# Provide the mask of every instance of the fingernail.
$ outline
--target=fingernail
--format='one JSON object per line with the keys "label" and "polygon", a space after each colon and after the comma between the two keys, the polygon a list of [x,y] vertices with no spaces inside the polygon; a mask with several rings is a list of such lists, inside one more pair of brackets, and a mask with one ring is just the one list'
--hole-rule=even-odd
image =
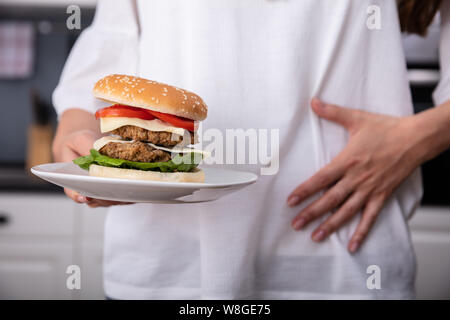
{"label": "fingernail", "polygon": [[355,241],[354,241],[350,243],[349,247],[349,251],[352,253],[356,252],[359,246],[359,243]]}
{"label": "fingernail", "polygon": [[77,201],[81,203],[82,203],[86,202],[86,198],[85,197],[80,195],[81,196],[77,196]]}
{"label": "fingernail", "polygon": [[292,207],[298,204],[300,200],[300,197],[296,196],[293,196],[288,199],[288,206],[291,207]]}
{"label": "fingernail", "polygon": [[324,230],[320,230],[316,232],[315,232],[312,237],[312,240],[316,242],[318,242],[322,241],[325,237],[325,232]]}
{"label": "fingernail", "polygon": [[305,223],[306,225],[306,220],[304,218],[300,218],[294,222],[293,227],[295,230],[299,230],[304,227]]}

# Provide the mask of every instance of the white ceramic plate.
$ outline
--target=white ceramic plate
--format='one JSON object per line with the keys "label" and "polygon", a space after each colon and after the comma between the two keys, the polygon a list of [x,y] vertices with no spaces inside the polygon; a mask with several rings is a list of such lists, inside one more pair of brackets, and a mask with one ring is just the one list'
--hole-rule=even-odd
{"label": "white ceramic plate", "polygon": [[213,168],[202,168],[205,173],[205,183],[173,183],[153,181],[145,181],[110,178],[104,178],[89,176],[87,171],[80,168],[76,165],[72,163],[53,163],[35,166],[31,169],[32,173],[43,179],[59,186],[69,188],[89,197],[108,200],[131,202],[174,203],[192,203],[212,201],[238,190],[255,182],[258,178],[255,174],[247,172],[217,169]]}

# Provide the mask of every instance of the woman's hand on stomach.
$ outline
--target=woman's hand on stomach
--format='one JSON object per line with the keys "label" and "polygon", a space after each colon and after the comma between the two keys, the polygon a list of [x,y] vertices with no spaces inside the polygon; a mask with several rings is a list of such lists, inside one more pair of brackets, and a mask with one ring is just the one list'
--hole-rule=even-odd
{"label": "woman's hand on stomach", "polygon": [[310,178],[298,186],[289,196],[287,200],[289,206],[294,207],[316,193],[324,191],[323,195],[300,211],[292,222],[293,229],[299,230],[332,210],[336,210],[314,230],[311,236],[313,241],[320,242],[361,212],[360,221],[348,245],[348,250],[353,253],[359,248],[371,229],[385,203],[396,189],[425,159],[423,140],[419,134],[416,125],[415,116],[401,118],[355,110],[324,103],[317,99],[313,99],[311,104],[314,111],[321,118],[337,123],[348,130],[350,137],[347,145],[331,162]]}

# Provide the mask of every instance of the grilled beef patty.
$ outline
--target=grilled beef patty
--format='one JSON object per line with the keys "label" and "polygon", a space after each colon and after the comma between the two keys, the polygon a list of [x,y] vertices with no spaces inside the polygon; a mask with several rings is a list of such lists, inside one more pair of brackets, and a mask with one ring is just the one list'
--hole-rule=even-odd
{"label": "grilled beef patty", "polygon": [[166,147],[173,147],[183,142],[183,145],[194,144],[194,135],[191,131],[188,141],[183,141],[183,136],[177,134],[173,134],[169,132],[159,132],[151,131],[138,127],[130,125],[126,125],[116,129],[111,132],[112,134],[120,136],[125,139],[137,141],[149,142],[158,145]]}
{"label": "grilled beef patty", "polygon": [[145,143],[138,141],[134,141],[136,142],[128,143],[110,142],[104,146],[99,150],[100,154],[105,155],[109,157],[117,159],[121,159],[138,162],[165,162],[171,160],[171,154],[165,151],[156,149],[152,147]]}

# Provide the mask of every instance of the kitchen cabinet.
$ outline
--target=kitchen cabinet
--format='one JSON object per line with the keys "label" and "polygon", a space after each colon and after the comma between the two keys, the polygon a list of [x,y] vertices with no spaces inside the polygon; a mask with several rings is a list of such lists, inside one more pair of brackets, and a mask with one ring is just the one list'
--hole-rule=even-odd
{"label": "kitchen cabinet", "polygon": [[77,223],[76,232],[76,257],[74,260],[78,262],[82,269],[81,287],[82,289],[76,292],[76,298],[81,299],[104,299],[102,266],[103,250],[103,232],[107,209],[105,208],[97,208],[93,209],[83,205],[76,205],[76,219]]}
{"label": "kitchen cabinet", "polygon": [[37,241],[23,241],[25,242],[10,241],[0,242],[0,299],[72,299],[72,292],[66,288],[66,277],[65,270],[68,265],[72,264],[72,249],[69,241],[53,241],[34,239]]}
{"label": "kitchen cabinet", "polygon": [[71,292],[65,288],[65,268],[72,263],[73,245],[73,238],[74,206],[68,202],[61,196],[14,194],[0,194],[0,215],[1,219],[0,228],[0,299],[49,299],[53,298],[64,299],[71,299]]}
{"label": "kitchen cabinet", "polygon": [[[78,205],[67,199],[63,194],[27,193],[0,193],[0,299],[104,299],[102,279],[103,231],[106,212],[104,208],[91,209],[84,205]],[[431,299],[450,299],[450,208],[420,207],[411,220],[410,224],[418,262],[417,289],[418,298]],[[81,289],[69,290],[66,286],[66,280],[70,275],[65,272],[69,265],[76,265],[80,267],[81,275]]]}
{"label": "kitchen cabinet", "polygon": [[416,288],[417,286],[417,298],[422,299],[450,299],[450,208],[438,207],[420,207],[410,222],[411,234],[415,249],[418,262]]}
{"label": "kitchen cabinet", "polygon": [[[76,204],[69,200],[63,194],[1,193],[0,198],[0,299],[103,299],[102,272],[102,256],[103,224],[107,209],[91,209],[86,206]],[[81,289],[68,289],[66,285],[67,278],[72,275],[66,273],[67,267],[75,264],[80,267]]]}

